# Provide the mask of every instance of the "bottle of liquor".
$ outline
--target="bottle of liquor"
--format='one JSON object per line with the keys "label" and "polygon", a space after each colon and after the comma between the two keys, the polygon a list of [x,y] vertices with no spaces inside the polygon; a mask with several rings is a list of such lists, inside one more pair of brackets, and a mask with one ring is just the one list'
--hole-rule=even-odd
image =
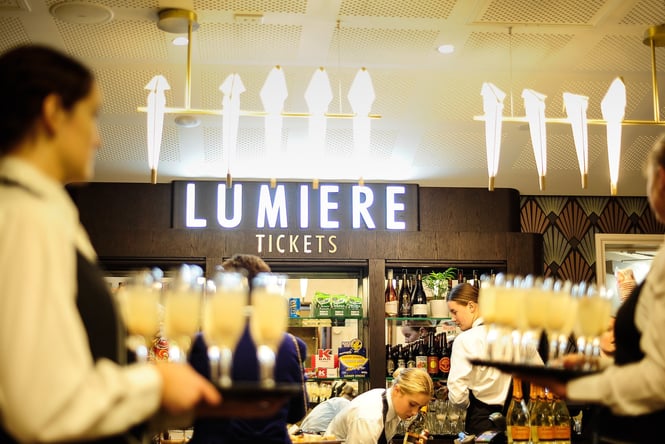
{"label": "bottle of liquor", "polygon": [[562,399],[555,395],[553,395],[553,402],[552,409],[554,428],[554,439],[557,444],[571,444],[571,418],[566,404]]}
{"label": "bottle of liquor", "polygon": [[529,389],[529,400],[527,406],[530,418],[531,418],[531,443],[538,443],[537,433],[534,418],[534,409],[538,401],[538,396],[540,389],[540,387],[532,383],[531,382]]}
{"label": "bottle of liquor", "polygon": [[446,333],[443,331],[441,339],[442,339],[441,348],[439,355],[439,376],[443,379],[447,379],[449,374],[450,368],[450,357],[451,353],[450,349],[448,345]]}
{"label": "bottle of liquor", "polygon": [[529,443],[531,434],[529,413],[525,402],[523,398],[522,383],[519,378],[513,377],[513,390],[512,399],[509,406],[506,417],[507,433],[507,437],[508,443]]}
{"label": "bottle of liquor", "polygon": [[422,280],[422,271],[418,270],[416,277],[416,287],[412,297],[411,304],[411,317],[427,317],[428,313],[427,297],[423,287]]}
{"label": "bottle of liquor", "polygon": [[420,338],[417,342],[416,352],[415,359],[417,368],[422,368],[423,370],[427,370],[427,359],[428,361],[427,353],[428,355],[427,347],[425,343],[425,338]]}
{"label": "bottle of liquor", "polygon": [[393,354],[392,348],[390,344],[386,344],[386,376],[388,377],[392,377],[394,372],[396,368],[396,362],[394,357]]}
{"label": "bottle of liquor", "polygon": [[408,278],[406,268],[403,271],[401,287],[399,293],[399,317],[411,317],[411,293],[409,289]]}
{"label": "bottle of liquor", "polygon": [[389,268],[387,272],[388,276],[385,292],[385,317],[396,317],[398,313],[398,301],[397,292],[395,288],[395,283],[393,277],[393,270]]}
{"label": "bottle of liquor", "polygon": [[459,268],[458,271],[458,284],[461,284],[465,282],[464,274],[463,273],[463,269]]}
{"label": "bottle of liquor", "polygon": [[[538,398],[534,409],[532,423],[535,425],[538,443],[554,443],[554,425],[551,404],[547,399],[549,391],[545,388],[540,388]],[[550,394],[549,397],[551,401],[551,394]]]}
{"label": "bottle of liquor", "polygon": [[480,282],[477,270],[474,269],[473,272],[472,277],[473,275],[473,286],[478,289],[480,289]]}
{"label": "bottle of liquor", "polygon": [[408,351],[406,365],[407,368],[416,368],[417,364],[416,363],[416,350],[415,352],[416,344],[414,343],[407,345]]}
{"label": "bottle of liquor", "polygon": [[426,444],[429,438],[429,432],[425,426],[427,414],[427,406],[422,406],[415,418],[408,424],[403,443],[418,444]]}
{"label": "bottle of liquor", "polygon": [[429,344],[429,348],[427,358],[427,371],[430,376],[433,377],[438,375],[439,359],[439,351],[436,344],[435,337],[434,333],[430,333],[428,340]]}
{"label": "bottle of liquor", "polygon": [[406,363],[405,356],[403,348],[401,344],[397,344],[397,360],[396,362],[397,368],[404,368],[406,367]]}

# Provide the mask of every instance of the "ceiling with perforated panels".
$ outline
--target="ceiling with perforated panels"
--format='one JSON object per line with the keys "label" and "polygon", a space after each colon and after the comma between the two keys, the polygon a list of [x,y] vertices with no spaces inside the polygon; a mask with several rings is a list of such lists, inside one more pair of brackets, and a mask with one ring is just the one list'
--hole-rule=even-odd
{"label": "ceiling with perforated panels", "polygon": [[[521,92],[526,87],[547,95],[546,117],[564,118],[562,92],[567,91],[589,96],[588,118],[601,119],[600,103],[612,80],[621,75],[627,87],[626,120],[654,120],[650,48],[641,42],[649,26],[665,23],[665,0],[233,0],[99,0],[95,2],[63,2],[55,0],[0,0],[0,51],[25,42],[51,44],[83,60],[94,69],[105,97],[100,123],[103,144],[97,156],[95,181],[149,182],[150,177],[146,144],[146,115],[136,110],[147,103],[145,86],[155,74],[164,74],[172,87],[166,94],[167,106],[184,107],[187,48],[172,45],[174,36],[155,26],[160,9],[176,7],[196,11],[199,25],[192,38],[191,108],[221,109],[220,85],[229,74],[238,72],[247,90],[241,96],[241,110],[263,111],[259,93],[272,66],[279,65],[284,69],[289,93],[285,103],[285,112],[307,112],[304,94],[315,68],[325,67],[330,77],[334,97],[328,112],[352,113],[346,96],[357,69],[367,67],[377,95],[371,111],[383,117],[373,120],[369,161],[361,161],[353,147],[352,121],[345,119],[328,119],[324,152],[316,156],[307,143],[307,119],[285,118],[280,151],[272,157],[265,151],[263,118],[246,116],[240,119],[236,159],[230,168],[235,179],[300,179],[402,181],[428,186],[487,187],[484,123],[473,118],[482,113],[481,85],[489,80],[508,94],[503,115],[524,116]],[[589,185],[583,190],[570,126],[548,123],[547,188],[541,192],[527,125],[507,122],[503,126],[502,148],[496,187],[517,189],[524,195],[609,195],[610,189],[605,126],[589,126]],[[177,126],[172,115],[166,115],[157,181],[226,178],[220,116],[201,116],[198,128]],[[646,154],[665,126],[624,126],[618,195],[645,195],[645,181],[642,172]],[[83,12],[59,19],[50,12],[63,4],[83,3]],[[261,14],[263,19],[255,22],[236,19],[237,14]],[[454,44],[455,52],[446,56],[436,51],[440,44]],[[94,23],[99,13],[109,13],[110,20]],[[665,81],[658,71],[660,89],[665,89]],[[656,59],[665,57],[661,48],[656,48]]]}

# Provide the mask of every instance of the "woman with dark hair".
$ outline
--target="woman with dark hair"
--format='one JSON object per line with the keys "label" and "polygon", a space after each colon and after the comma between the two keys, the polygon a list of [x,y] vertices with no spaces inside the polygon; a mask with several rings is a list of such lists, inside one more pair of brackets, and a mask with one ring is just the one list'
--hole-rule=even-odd
{"label": "woman with dark hair", "polygon": [[[451,366],[447,382],[449,400],[455,405],[466,409],[466,431],[475,435],[497,427],[488,419],[491,413],[503,411],[508,395],[512,377],[493,368],[474,366],[468,361],[472,359],[482,359],[486,346],[486,332],[478,303],[478,288],[465,282],[454,287],[447,295],[448,306],[452,319],[462,331],[454,340],[451,356]],[[542,361],[534,349],[529,358],[530,363],[542,365]]]}
{"label": "woman with dark hair", "polygon": [[165,363],[124,365],[124,340],[114,304],[96,260],[96,254],[79,219],[77,210],[64,188],[64,184],[88,180],[92,177],[94,155],[100,144],[96,119],[101,103],[100,93],[91,72],[75,60],[46,46],[22,46],[0,55],[0,231],[0,381],[0,442],[129,442],[132,428],[154,418],[159,410],[180,416],[179,425],[190,423],[193,410],[199,403],[217,404],[221,400],[218,391],[187,365]]}

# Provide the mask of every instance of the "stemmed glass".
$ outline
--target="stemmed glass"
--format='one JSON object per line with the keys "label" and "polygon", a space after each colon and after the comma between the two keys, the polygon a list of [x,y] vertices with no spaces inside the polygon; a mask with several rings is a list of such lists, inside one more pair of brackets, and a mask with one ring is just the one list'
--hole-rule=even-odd
{"label": "stemmed glass", "polygon": [[486,330],[486,343],[485,358],[489,360],[493,360],[493,347],[497,340],[499,333],[500,333],[496,315],[497,311],[497,293],[494,279],[486,275],[482,275],[478,297],[478,302],[481,315],[482,315]]}
{"label": "stemmed glass", "polygon": [[164,331],[169,343],[169,359],[176,362],[186,362],[187,354],[192,342],[192,338],[199,329],[201,312],[201,301],[204,278],[203,279],[201,267],[184,264],[177,271],[173,281],[164,294]]}
{"label": "stemmed glass", "polygon": [[495,314],[497,323],[499,327],[499,333],[491,346],[492,360],[504,362],[513,362],[515,357],[514,342],[514,333],[523,320],[523,301],[519,302],[523,293],[516,291],[515,285],[521,285],[521,277],[514,278],[508,275],[498,274],[495,280],[495,288],[497,301]]}
{"label": "stemmed glass", "polygon": [[231,369],[232,365],[233,353],[244,330],[247,321],[248,289],[247,279],[244,274],[238,272],[224,271],[218,271],[208,283],[206,290],[206,298],[204,306],[203,329],[208,345],[213,381],[218,381],[222,387],[227,387],[232,385]]}
{"label": "stemmed glass", "polygon": [[551,366],[559,364],[557,359],[565,354],[568,343],[568,338],[572,332],[577,315],[577,301],[572,294],[573,288],[577,288],[569,281],[555,281],[553,288],[549,289],[548,302],[546,308],[546,314],[544,327],[548,334],[549,344],[549,355],[547,363]]}
{"label": "stemmed glass", "polygon": [[529,350],[537,350],[541,333],[546,324],[548,315],[548,306],[550,299],[550,294],[553,287],[553,278],[548,278],[544,280],[541,278],[536,278],[528,290],[525,303],[525,314],[526,328],[522,336],[522,358],[525,359],[529,354]]}
{"label": "stemmed glass", "polygon": [[128,332],[127,347],[135,353],[137,361],[145,363],[148,359],[148,354],[153,339],[159,330],[160,316],[161,274],[161,270],[157,269],[150,270],[146,269],[136,273],[122,286],[118,290],[116,296],[120,309],[121,315]]}
{"label": "stemmed glass", "polygon": [[271,273],[260,273],[252,280],[250,331],[257,348],[257,356],[260,368],[260,385],[269,388],[275,387],[274,372],[276,353],[286,331],[288,322],[288,304],[284,294],[286,275]]}
{"label": "stemmed glass", "polygon": [[611,294],[603,286],[599,287],[594,284],[590,284],[586,292],[579,290],[577,300],[577,321],[575,327],[575,332],[578,338],[578,352],[584,356],[584,369],[595,369],[597,365],[597,359],[600,354],[600,347],[599,345],[600,337],[608,324],[611,313]]}

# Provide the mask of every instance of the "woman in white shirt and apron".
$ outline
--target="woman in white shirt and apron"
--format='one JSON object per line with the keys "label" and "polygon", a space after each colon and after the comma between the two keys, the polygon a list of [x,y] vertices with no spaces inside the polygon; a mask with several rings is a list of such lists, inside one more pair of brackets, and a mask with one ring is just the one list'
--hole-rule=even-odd
{"label": "woman in white shirt and apron", "polygon": [[392,387],[388,389],[373,389],[358,396],[333,419],[326,431],[325,435],[333,435],[337,438],[345,440],[346,444],[386,444],[392,439],[398,426],[399,422],[415,417],[421,407],[427,405],[433,396],[433,383],[430,377],[424,369],[416,368],[399,368],[394,374],[394,379]]}

